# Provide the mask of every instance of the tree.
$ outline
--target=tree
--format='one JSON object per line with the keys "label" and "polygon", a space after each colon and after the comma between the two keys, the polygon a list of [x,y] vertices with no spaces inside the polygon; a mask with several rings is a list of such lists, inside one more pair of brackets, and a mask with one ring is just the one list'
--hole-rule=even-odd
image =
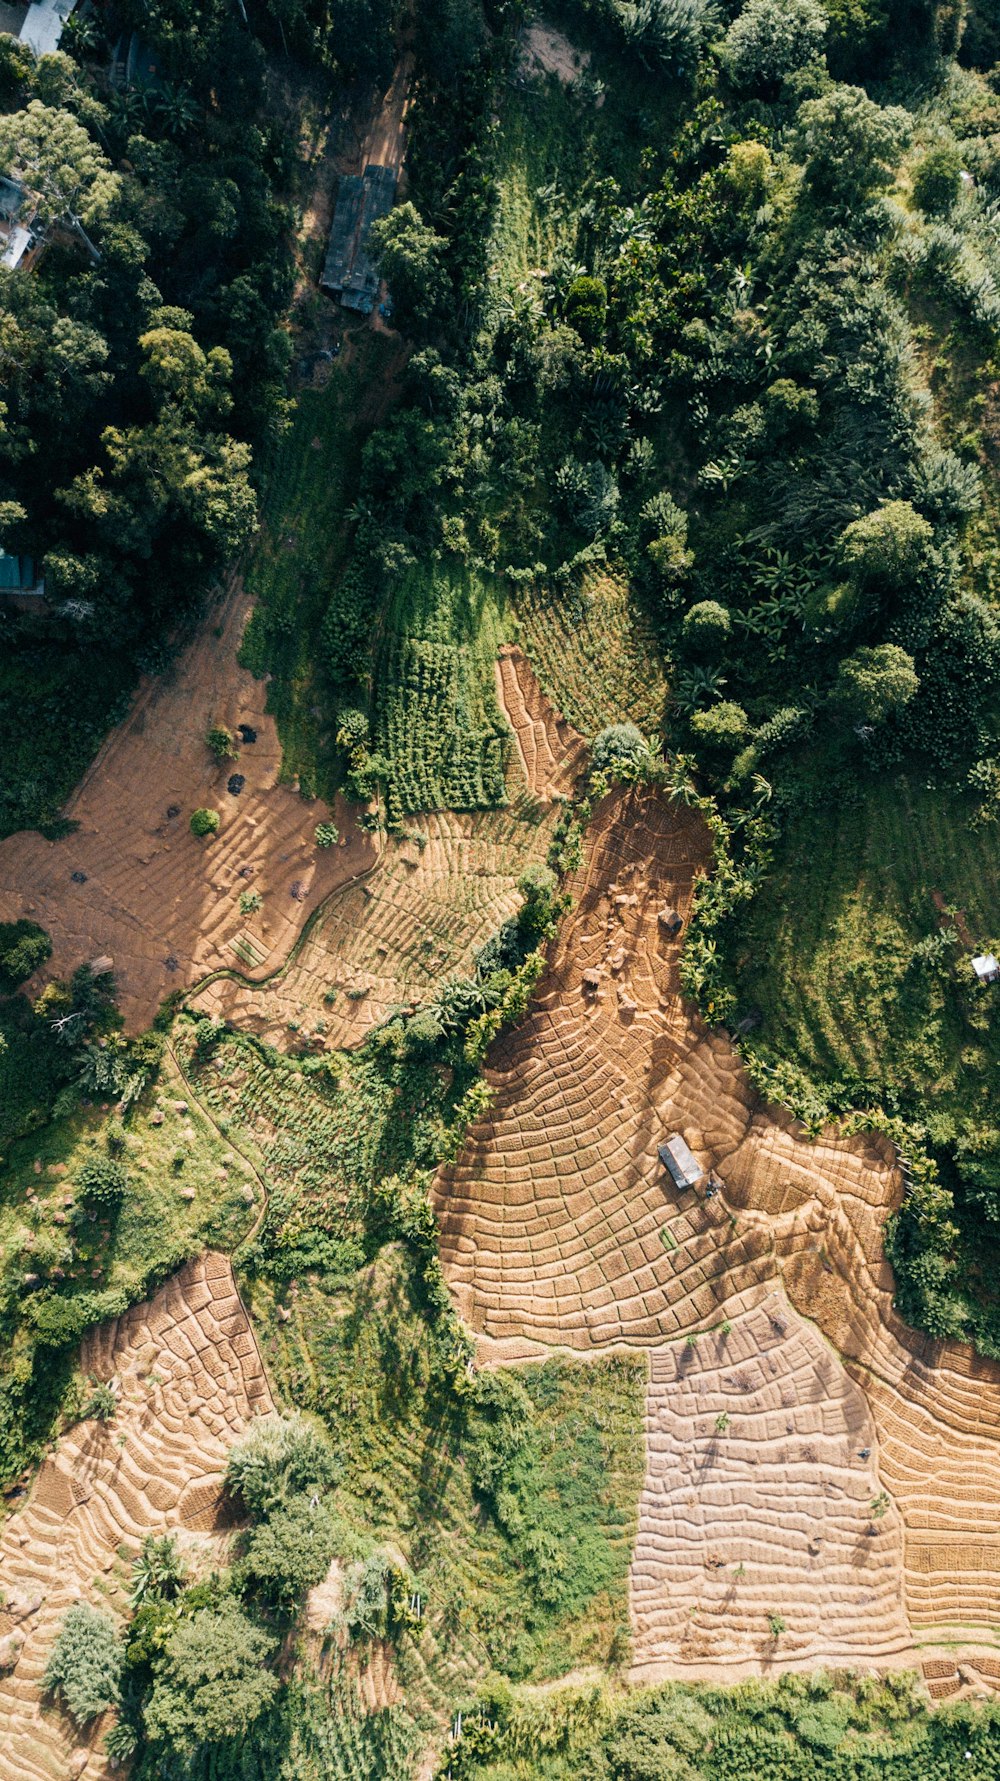
{"label": "tree", "polygon": [[450,288],[444,261],[445,242],[422,218],[411,201],[396,207],[389,215],[373,223],[370,233],[370,251],[392,295],[396,320],[404,333],[425,334],[445,313]]}
{"label": "tree", "polygon": [[27,919],[21,919],[11,923],[0,922],[0,994],[11,994],[43,963],[50,957],[52,950],[51,941],[46,931],[37,924]]}
{"label": "tree", "polygon": [[836,698],[856,720],[875,724],[881,721],[892,712],[908,704],[918,691],[919,681],[912,658],[900,647],[889,643],[860,649],[840,663],[835,690]]}
{"label": "tree", "polygon": [[595,773],[619,774],[624,770],[635,770],[649,760],[650,752],[648,744],[635,724],[630,722],[607,726],[595,739],[591,752],[592,767]]}
{"label": "tree", "polygon": [[602,280],[587,276],[580,276],[573,281],[567,292],[564,308],[565,319],[589,346],[595,346],[603,333],[607,311],[607,288]]}
{"label": "tree", "polygon": [[877,584],[896,590],[904,588],[918,573],[925,561],[928,549],[933,541],[933,529],[929,522],[907,501],[896,500],[883,503],[879,508],[849,524],[841,535],[839,548],[842,562],[855,583],[862,586]]}
{"label": "tree", "polygon": [[838,85],[819,98],[805,102],[800,108],[798,117],[807,184],[819,200],[841,208],[856,205],[892,183],[897,162],[910,137],[909,115],[900,107],[878,107],[859,86]]}
{"label": "tree", "polygon": [[921,160],[914,175],[913,194],[915,202],[925,213],[933,215],[947,215],[953,208],[961,189],[962,158],[957,147],[954,143],[940,145],[930,150]]}
{"label": "tree", "polygon": [[747,4],[729,28],[723,45],[723,62],[734,84],[742,88],[771,87],[821,53],[829,19],[818,0],[749,0]]}
{"label": "tree", "polygon": [[48,1660],[44,1675],[44,1687],[60,1694],[68,1711],[78,1725],[82,1726],[118,1702],[123,1653],[114,1622],[108,1615],[81,1601],[68,1609]]}
{"label": "tree", "polygon": [[748,726],[747,714],[740,705],[732,701],[719,701],[706,709],[694,712],[690,720],[692,731],[704,745],[712,749],[729,750],[736,749],[745,737]]}
{"label": "tree", "polygon": [[192,834],[200,838],[213,835],[218,831],[220,824],[220,817],[217,811],[204,807],[200,807],[193,812],[190,818],[189,826]]}
{"label": "tree", "polygon": [[273,1702],[280,1686],[278,1677],[267,1666],[275,1651],[274,1638],[253,1623],[235,1600],[224,1600],[217,1609],[203,1608],[182,1619],[169,1637],[163,1654],[154,1664],[154,1685],[144,1713],[149,1739],[167,1744],[173,1752],[189,1756],[201,1746],[243,1736]]}
{"label": "tree", "polygon": [[288,1614],[300,1603],[306,1592],[325,1577],[337,1545],[336,1525],[328,1510],[313,1498],[301,1493],[251,1532],[236,1573],[241,1587],[264,1602]]}
{"label": "tree", "polygon": [[714,653],[724,646],[731,634],[732,624],[729,610],[719,602],[712,600],[698,601],[689,609],[683,620],[682,629],[685,644],[697,653]]}
{"label": "tree", "polygon": [[121,182],[103,152],[84,127],[70,112],[48,106],[35,98],[24,111],[0,118],[0,172],[12,173],[29,192],[39,223],[49,228],[61,223],[78,233],[95,259],[100,257],[84,230],[106,217],[119,194]]}
{"label": "tree", "polygon": [[287,1416],[271,1415],[255,1419],[230,1450],[226,1471],[226,1486],[255,1517],[267,1517],[301,1493],[323,1492],[335,1482],[340,1472],[340,1463],[323,1428],[299,1413]]}
{"label": "tree", "polygon": [[128,1185],[127,1173],[122,1163],[115,1158],[98,1154],[87,1158],[77,1168],[74,1179],[79,1196],[90,1206],[112,1207],[118,1204],[124,1196]]}

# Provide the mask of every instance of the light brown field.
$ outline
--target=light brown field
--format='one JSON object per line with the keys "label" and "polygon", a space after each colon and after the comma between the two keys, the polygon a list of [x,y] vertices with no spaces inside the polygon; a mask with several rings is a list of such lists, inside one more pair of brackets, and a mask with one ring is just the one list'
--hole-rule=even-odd
{"label": "light brown field", "polygon": [[[838,1661],[904,1663],[918,1645],[960,1643],[978,1655],[964,1682],[948,1656],[934,1656],[936,1694],[1000,1676],[1000,1644],[993,1633],[1000,1582],[1000,1371],[964,1349],[915,1337],[894,1313],[881,1229],[903,1186],[887,1141],[826,1131],[817,1143],[754,1094],[727,1039],[708,1032],[678,991],[679,947],[656,919],[665,903],[687,916],[696,875],[708,865],[707,837],[700,817],[645,793],[614,794],[597,814],[588,858],[571,887],[575,900],[529,1018],[497,1044],[489,1072],[497,1099],[435,1188],[445,1266],[460,1310],[479,1335],[485,1358],[517,1360],[554,1345],[579,1350],[624,1343],[651,1350],[648,1468],[632,1582],[636,1674],[723,1674]],[[721,1186],[715,1196],[675,1192],[657,1158],[657,1143],[679,1129]],[[707,1434],[723,1411],[732,1422],[708,1459]],[[892,1500],[884,1518],[867,1512],[882,1489]],[[742,1563],[747,1574],[731,1590],[722,1569]],[[777,1642],[767,1635],[770,1612],[788,1622]],[[598,972],[597,992],[583,983],[584,970]]]}
{"label": "light brown field", "polygon": [[3,1588],[0,1636],[18,1632],[24,1640],[13,1672],[0,1676],[0,1781],[58,1781],[85,1768],[88,1781],[109,1772],[101,1751],[106,1722],[96,1722],[82,1735],[39,1687],[55,1635],[66,1609],[77,1599],[123,1614],[131,1561],[146,1535],[177,1532],[191,1560],[216,1558],[227,1524],[219,1493],[227,1450],[249,1419],[272,1408],[270,1392],[253,1334],[237,1292],[228,1258],[210,1252],[181,1270],[149,1301],[88,1335],[82,1347],[81,1368],[94,1380],[119,1382],[119,1408],[112,1422],[83,1421],[57,1443],[20,1506],[10,1515],[0,1537],[0,1572]]}
{"label": "light brown field", "polygon": [[558,808],[554,800],[568,793],[582,761],[583,745],[571,726],[553,715],[521,650],[503,650],[497,665],[498,696],[518,743],[510,780],[511,802],[507,809],[469,814],[443,813],[414,818],[411,832],[423,841],[389,836],[377,868],[331,897],[286,971],[260,989],[224,975],[205,985],[192,1000],[198,1009],[260,1034],[279,1047],[287,1045],[290,1031],[317,1033],[328,1047],[353,1046],[393,1008],[428,998],[445,978],[471,971],[474,953],[521,904],[516,882],[528,864],[544,861]]}
{"label": "light brown field", "polygon": [[[376,847],[339,800],[334,816],[346,844],[317,850],[312,835],[327,806],[303,801],[292,786],[280,783],[281,750],[274,719],[265,713],[266,684],[238,666],[237,651],[250,603],[237,580],[217,613],[220,636],[206,624],[169,673],[144,684],[127,719],[109,738],[65,809],[78,831],[53,844],[28,831],[0,841],[0,920],[29,915],[50,932],[54,952],[45,975],[64,975],[100,954],[112,957],[122,1013],[131,1032],[148,1025],[163,997],[222,965],[239,963],[260,976],[284,960],[308,915],[335,887],[373,863]],[[216,765],[203,739],[213,723],[233,730],[243,722],[257,731],[257,742],[241,747],[239,759]],[[199,840],[188,831],[189,816],[200,805],[218,809],[222,823],[215,839]],[[239,916],[238,895],[250,887],[262,892],[265,907],[253,918]],[[237,797],[225,789],[233,771],[244,775],[246,785]]]}

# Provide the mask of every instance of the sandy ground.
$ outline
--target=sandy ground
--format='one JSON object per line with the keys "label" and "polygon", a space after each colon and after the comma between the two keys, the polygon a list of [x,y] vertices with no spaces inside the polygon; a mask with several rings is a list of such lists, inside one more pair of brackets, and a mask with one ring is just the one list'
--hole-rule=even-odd
{"label": "sandy ground", "polygon": [[261,1035],[282,1049],[308,1032],[316,1048],[354,1045],[393,1008],[429,998],[444,979],[471,971],[475,952],[521,904],[516,881],[529,863],[544,863],[561,796],[568,793],[583,761],[583,744],[571,726],[552,712],[522,651],[505,647],[497,664],[498,697],[516,738],[518,756],[510,780],[510,808],[473,814],[443,813],[414,819],[413,829],[424,841],[389,837],[377,867],[330,898],[288,969],[258,991],[233,977],[219,977],[199,991],[192,1005]]}
{"label": "sandy ground", "polygon": [[[927,1682],[939,1697],[1000,1678],[1000,1644],[994,1631],[1000,1586],[1000,1371],[960,1348],[919,1339],[896,1317],[880,1232],[903,1187],[888,1143],[876,1138],[843,1139],[832,1129],[812,1144],[786,1114],[760,1104],[725,1036],[708,1032],[678,992],[679,945],[658,918],[666,905],[687,916],[695,878],[708,864],[708,838],[697,815],[639,792],[613,795],[595,818],[589,855],[570,887],[575,901],[529,1019],[501,1040],[490,1059],[496,1103],[435,1187],[445,1267],[459,1310],[478,1334],[484,1360],[528,1358],[554,1347],[585,1352],[625,1344],[649,1350],[648,1463],[632,1577],[636,1677],[767,1672],[825,1662],[912,1663],[918,1650],[962,1644],[963,1661],[936,1650]],[[656,1155],[659,1141],[679,1130],[720,1185],[717,1193],[676,1193]],[[787,1623],[777,1641],[768,1632],[772,1613]],[[885,1515],[870,1512],[883,1490],[890,1498]]]}
{"label": "sandy ground", "polygon": [[[351,810],[339,802],[334,815],[345,844],[321,851],[313,841],[314,826],[328,815],[324,803],[304,801],[291,786],[280,784],[281,751],[274,719],[265,713],[267,686],[239,667],[236,654],[251,602],[237,581],[214,617],[221,636],[208,623],[167,675],[144,683],[127,720],[112,733],[65,809],[79,829],[53,844],[30,831],[0,841],[0,920],[29,915],[49,931],[54,945],[47,975],[64,975],[98,955],[112,956],[122,1012],[130,1032],[147,1026],[163,997],[226,963],[262,977],[284,960],[310,912],[338,885],[370,866],[377,854],[373,839],[359,831]],[[240,746],[239,759],[216,764],[203,739],[213,723],[235,730],[242,723],[256,731],[256,742]],[[188,831],[190,813],[202,805],[221,812],[217,837],[201,841]],[[253,888],[265,899],[260,913],[246,919],[239,914],[239,892]],[[228,793],[227,784],[234,771],[246,780],[238,796]]]}
{"label": "sandy ground", "polygon": [[8,1519],[0,1536],[1,1638],[23,1639],[14,1669],[0,1676],[0,1781],[48,1781],[85,1772],[87,1781],[110,1773],[102,1752],[107,1716],[81,1733],[53,1703],[41,1697],[40,1683],[52,1643],[66,1609],[78,1599],[120,1615],[125,1610],[131,1562],[147,1533],[176,1532],[191,1561],[217,1562],[227,1526],[219,1498],[227,1450],[250,1418],[274,1407],[255,1340],[237,1292],[228,1258],[210,1252],[172,1278],[151,1300],[91,1334],[84,1343],[81,1364],[87,1377],[119,1384],[119,1408],[112,1422],[83,1421],[55,1446],[28,1494]]}

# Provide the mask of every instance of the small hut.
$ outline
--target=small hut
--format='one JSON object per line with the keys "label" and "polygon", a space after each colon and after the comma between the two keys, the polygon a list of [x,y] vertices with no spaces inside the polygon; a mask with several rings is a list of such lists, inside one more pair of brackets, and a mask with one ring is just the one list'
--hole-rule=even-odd
{"label": "small hut", "polygon": [[671,937],[675,937],[680,931],[683,925],[682,917],[674,907],[665,906],[658,912],[658,921],[662,930]]}
{"label": "small hut", "polygon": [[681,1191],[696,1187],[704,1178],[706,1173],[681,1135],[676,1132],[658,1146],[658,1153],[660,1160],[669,1173],[676,1187]]}
{"label": "small hut", "polygon": [[993,954],[975,956],[972,960],[972,968],[976,978],[979,982],[987,984],[994,983],[1000,980],[1000,963]]}

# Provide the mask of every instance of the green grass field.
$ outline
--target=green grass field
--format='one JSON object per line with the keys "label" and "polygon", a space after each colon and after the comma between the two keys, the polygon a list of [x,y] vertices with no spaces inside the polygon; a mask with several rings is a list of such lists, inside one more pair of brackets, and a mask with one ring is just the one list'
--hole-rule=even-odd
{"label": "green grass field", "polygon": [[[928,792],[902,779],[872,787],[868,796],[846,803],[835,797],[789,823],[779,848],[773,876],[755,902],[736,952],[742,1000],[764,1013],[759,1038],[773,1052],[789,1057],[820,1082],[840,1079],[866,1084],[871,1097],[926,1104],[930,1111],[985,1118],[991,1109],[1000,1044],[996,999],[975,990],[969,950],[987,948],[1000,931],[1000,849],[992,826],[970,829],[971,806],[958,794]],[[943,954],[942,968],[935,968],[932,936],[956,927],[941,908],[956,908],[960,943]]]}

